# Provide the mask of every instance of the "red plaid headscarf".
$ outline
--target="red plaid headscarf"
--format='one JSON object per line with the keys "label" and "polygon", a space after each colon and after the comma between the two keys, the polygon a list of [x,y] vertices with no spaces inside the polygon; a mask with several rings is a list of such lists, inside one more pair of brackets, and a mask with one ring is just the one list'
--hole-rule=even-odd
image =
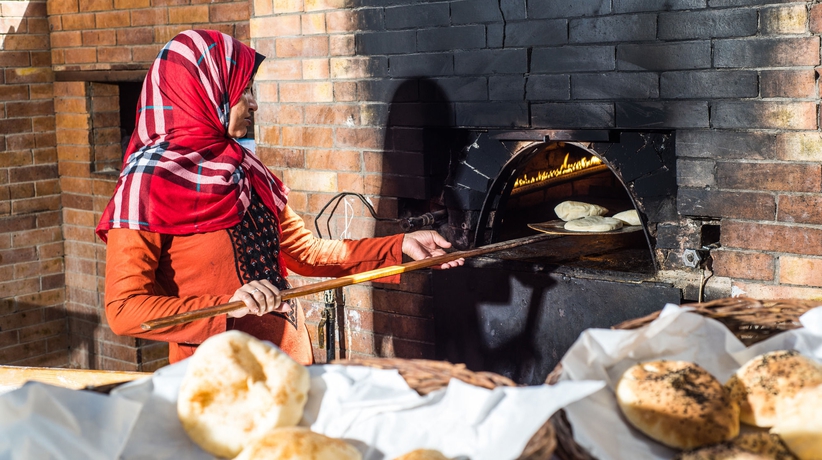
{"label": "red plaid headscarf", "polygon": [[136,128],[131,138],[114,195],[104,211],[96,232],[106,242],[108,229],[125,228],[177,235],[209,232],[228,228],[240,222],[249,204],[252,186],[265,205],[276,215],[285,207],[287,190],[256,156],[227,135],[230,108],[238,102],[254,71],[256,51],[233,38],[217,31],[191,30],[181,33],[165,45],[148,71],[138,103]]}

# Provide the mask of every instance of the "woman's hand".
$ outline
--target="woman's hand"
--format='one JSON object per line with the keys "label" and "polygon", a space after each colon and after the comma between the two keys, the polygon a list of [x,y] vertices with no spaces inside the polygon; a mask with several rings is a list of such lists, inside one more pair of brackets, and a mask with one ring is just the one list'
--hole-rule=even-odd
{"label": "woman's hand", "polygon": [[280,291],[267,280],[262,280],[258,281],[251,281],[235,291],[234,295],[230,298],[229,302],[240,301],[244,302],[246,307],[227,314],[231,317],[239,318],[249,314],[253,314],[260,316],[270,312],[275,311],[282,313],[286,313],[290,311],[290,304],[281,301]]}
{"label": "woman's hand", "polygon": [[[452,245],[435,231],[429,230],[423,230],[405,234],[402,243],[402,252],[415,260],[418,260],[447,254],[442,248],[448,248]],[[460,266],[464,264],[464,259],[460,258],[443,264],[435,268],[445,269]]]}

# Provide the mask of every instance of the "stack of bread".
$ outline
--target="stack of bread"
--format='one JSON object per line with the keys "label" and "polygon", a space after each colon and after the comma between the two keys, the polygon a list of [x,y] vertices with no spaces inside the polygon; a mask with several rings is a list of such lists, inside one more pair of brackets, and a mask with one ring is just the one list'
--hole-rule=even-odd
{"label": "stack of bread", "polygon": [[[714,377],[696,364],[682,361],[652,361],[634,365],[623,374],[616,387],[617,402],[626,419],[637,429],[653,439],[668,446],[688,451],[676,458],[683,460],[714,459],[779,459],[822,460],[822,365],[794,351],[776,351],[755,357],[743,366],[723,385]],[[756,431],[739,436],[740,421],[753,427],[770,428],[770,434]]]}
{"label": "stack of bread", "polygon": [[640,225],[641,221],[636,210],[625,211],[618,213],[612,217],[603,217],[608,213],[608,209],[598,205],[575,201],[564,201],[554,208],[555,213],[561,220],[565,221],[564,228],[569,231],[590,232],[605,232],[619,229],[626,225]]}
{"label": "stack of bread", "polygon": [[[182,426],[191,439],[204,450],[219,457],[243,460],[362,460],[362,455],[355,447],[342,440],[329,437],[306,428],[296,426],[302,417],[304,408],[308,398],[309,376],[308,370],[274,346],[239,331],[229,331],[209,338],[202,343],[190,360],[178,394],[177,412]],[[449,460],[435,451],[416,451],[400,458],[406,460]]]}

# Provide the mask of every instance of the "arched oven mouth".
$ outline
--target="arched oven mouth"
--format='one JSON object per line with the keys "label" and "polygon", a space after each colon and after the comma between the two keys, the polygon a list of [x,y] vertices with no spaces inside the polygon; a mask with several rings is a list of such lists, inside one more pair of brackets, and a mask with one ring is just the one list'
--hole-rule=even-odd
{"label": "arched oven mouth", "polygon": [[459,247],[476,247],[535,234],[528,224],[558,219],[553,208],[563,201],[581,201],[606,207],[609,216],[621,211],[636,209],[642,221],[642,231],[632,234],[559,236],[543,243],[497,254],[491,258],[518,262],[572,266],[591,269],[653,275],[660,267],[654,245],[657,224],[675,219],[676,184],[673,132],[594,130],[518,130],[514,131],[490,131],[479,133],[454,162],[445,185],[444,199],[448,212],[448,222],[439,228]]}

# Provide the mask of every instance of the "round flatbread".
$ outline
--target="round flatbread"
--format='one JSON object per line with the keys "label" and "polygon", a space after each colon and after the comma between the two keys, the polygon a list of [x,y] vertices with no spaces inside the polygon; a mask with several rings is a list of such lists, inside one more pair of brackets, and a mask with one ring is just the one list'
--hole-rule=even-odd
{"label": "round flatbread", "polygon": [[740,368],[726,383],[732,396],[740,406],[740,420],[747,424],[762,427],[770,427],[775,425],[777,421],[776,406],[779,400],[792,397],[803,388],[816,386],[822,384],[822,365],[794,350],[781,350],[763,354],[752,359]]}
{"label": "round flatbread", "polygon": [[719,381],[698,365],[683,361],[653,361],[633,365],[623,374],[616,387],[617,402],[622,412],[631,424],[646,435],[668,446],[681,449],[692,449],[730,440],[739,434],[739,408]]}
{"label": "round flatbread", "polygon": [[616,230],[623,227],[623,222],[614,218],[598,216],[592,216],[565,222],[564,227],[566,230],[578,232],[606,232]]}
{"label": "round flatbread", "polygon": [[234,460],[361,460],[362,456],[356,448],[340,439],[329,437],[312,431],[303,427],[287,427],[276,429],[252,441]]}
{"label": "round flatbread", "polygon": [[193,441],[206,451],[218,456],[230,458],[235,457],[252,439],[277,427],[296,425],[301,418],[309,387],[309,371],[275,346],[238,331],[229,331],[210,338],[203,342],[189,360],[188,367],[179,391],[177,409],[182,426]]}
{"label": "round flatbread", "polygon": [[623,222],[628,225],[634,226],[641,225],[641,221],[638,214],[637,210],[628,210],[616,214],[612,217]]}
{"label": "round flatbread", "polygon": [[682,453],[676,456],[673,460],[798,460],[782,442],[779,436],[772,434],[758,432],[741,434],[733,440]]}
{"label": "round flatbread", "polygon": [[575,201],[565,201],[556,206],[554,210],[558,218],[564,221],[569,221],[591,216],[600,216],[605,215],[608,211],[608,209],[597,205]]}

